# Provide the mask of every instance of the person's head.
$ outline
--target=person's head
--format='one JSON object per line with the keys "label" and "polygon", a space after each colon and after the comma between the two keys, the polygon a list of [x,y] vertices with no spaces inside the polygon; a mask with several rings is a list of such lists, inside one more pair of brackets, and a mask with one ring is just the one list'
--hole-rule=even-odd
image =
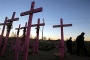
{"label": "person's head", "polygon": [[80,34],[83,36],[86,34],[83,32]]}
{"label": "person's head", "polygon": [[71,40],[72,38],[73,37],[68,38]]}

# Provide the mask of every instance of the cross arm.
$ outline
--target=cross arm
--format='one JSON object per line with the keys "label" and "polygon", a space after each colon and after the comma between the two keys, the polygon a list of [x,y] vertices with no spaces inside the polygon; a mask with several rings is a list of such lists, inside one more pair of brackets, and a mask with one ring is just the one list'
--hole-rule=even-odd
{"label": "cross arm", "polygon": [[0,25],[7,25],[9,23],[0,23]]}
{"label": "cross arm", "polygon": [[[40,26],[44,26],[45,24],[46,23],[43,23],[39,24],[35,24],[31,25],[31,27]],[[19,29],[23,29],[28,27],[22,27],[20,28],[15,28],[16,30]]]}
{"label": "cross arm", "polygon": [[26,27],[23,27],[19,28],[15,28],[16,30],[21,29],[28,28]]}
{"label": "cross arm", "polygon": [[[25,27],[21,27],[21,28],[15,28],[15,30],[18,30],[18,29],[24,29]],[[28,28],[26,27],[26,28]]]}
{"label": "cross arm", "polygon": [[42,7],[32,10],[24,12],[23,12],[19,15],[21,16],[27,15],[33,13],[41,12],[43,8]]}
{"label": "cross arm", "polygon": [[[63,27],[73,26],[72,25],[72,24],[64,24]],[[61,25],[60,24],[60,26],[61,26]]]}
{"label": "cross arm", "polygon": [[60,27],[60,25],[54,25],[53,28]]}
{"label": "cross arm", "polygon": [[65,24],[63,25],[54,25],[53,28],[60,27],[65,27],[72,26],[72,24]]}
{"label": "cross arm", "polygon": [[7,20],[7,22],[18,21],[20,19],[18,18],[13,18],[15,19],[11,19]]}
{"label": "cross arm", "polygon": [[35,24],[31,25],[31,27],[38,26],[44,26],[45,24],[46,23],[43,23],[39,24]]}

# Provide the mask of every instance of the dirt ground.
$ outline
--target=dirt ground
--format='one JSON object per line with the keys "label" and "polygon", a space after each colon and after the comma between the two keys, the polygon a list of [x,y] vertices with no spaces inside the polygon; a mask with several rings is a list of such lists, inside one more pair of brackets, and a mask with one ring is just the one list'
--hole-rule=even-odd
{"label": "dirt ground", "polygon": [[[49,51],[38,50],[40,51],[36,54],[32,55],[28,55],[28,60],[90,60],[90,57],[81,56],[71,55],[66,53],[64,58],[62,59],[54,55],[54,54],[56,51],[56,49],[53,49]],[[11,44],[9,43],[6,49],[5,54],[3,57],[0,57],[0,60],[15,60],[14,57],[14,52],[16,51],[9,51],[11,48]],[[19,51],[19,59],[17,60],[22,60],[22,53],[23,52]],[[1,47],[0,49],[1,51]],[[43,44],[44,44],[44,43],[43,42]]]}
{"label": "dirt ground", "polygon": [[[33,55],[28,55],[28,60],[90,60],[90,57],[86,57],[80,56],[82,57],[78,56],[80,57],[74,55],[70,55],[68,54],[62,59],[57,57],[53,55],[52,51],[43,51],[39,50],[39,52],[37,54]],[[4,57],[0,57],[0,60],[14,60],[14,51],[8,51],[8,49],[5,53],[5,56]],[[22,54],[19,54],[19,60],[22,60]]]}

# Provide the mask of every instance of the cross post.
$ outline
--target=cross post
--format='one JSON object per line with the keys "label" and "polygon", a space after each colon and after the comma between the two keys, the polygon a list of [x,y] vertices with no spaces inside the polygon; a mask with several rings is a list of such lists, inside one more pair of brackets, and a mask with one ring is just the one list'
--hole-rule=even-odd
{"label": "cross post", "polygon": [[17,30],[17,31],[16,44],[14,45],[12,45],[12,50],[15,50],[15,58],[13,59],[18,60],[18,53],[19,55],[18,51],[22,49],[20,49],[19,41],[19,37],[17,36],[19,36],[19,32],[21,24],[19,24],[19,28],[15,30]]}
{"label": "cross post", "polygon": [[60,47],[59,52],[61,54],[60,57],[63,58],[64,56],[64,51],[65,47],[64,44],[64,40],[63,27],[73,26],[71,25],[73,24],[63,24],[63,20],[61,18],[60,20],[60,24],[62,25],[54,25],[53,28],[61,27],[61,40],[59,44],[60,45],[59,49]]}
{"label": "cross post", "polygon": [[34,53],[38,53],[38,49],[39,37],[39,32],[40,26],[44,26],[46,24],[44,23],[40,23],[40,19],[38,19],[36,31],[36,45],[35,43],[36,47],[35,45],[36,48]]}
{"label": "cross post", "polygon": [[5,17],[5,19],[4,23],[0,23],[0,25],[3,25],[2,34],[1,32],[0,41],[0,45],[1,47],[2,43],[3,38],[2,40],[4,32],[7,19],[7,17]]}
{"label": "cross post", "polygon": [[28,26],[27,27],[27,31],[25,43],[24,52],[23,56],[23,60],[27,60],[28,54],[29,41],[30,34],[31,30],[32,19],[33,17],[33,13],[41,12],[42,11],[42,7],[40,8],[34,9],[35,2],[34,1],[31,3],[31,7],[30,10],[22,13],[19,15],[22,16],[29,15]]}

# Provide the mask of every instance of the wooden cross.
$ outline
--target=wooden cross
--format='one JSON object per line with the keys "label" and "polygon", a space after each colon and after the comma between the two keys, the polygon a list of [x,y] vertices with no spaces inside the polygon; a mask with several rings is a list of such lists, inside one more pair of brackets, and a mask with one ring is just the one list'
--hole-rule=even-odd
{"label": "wooden cross", "polygon": [[[46,24],[44,23],[40,23],[40,19],[39,18],[36,26],[37,26],[36,30],[37,28],[36,34],[37,32],[36,39],[36,43],[35,46],[36,44],[35,48],[36,46],[35,51],[34,53],[38,53],[38,49],[39,37],[39,30],[40,26],[44,26]],[[33,26],[33,25],[32,24],[32,26]]]}
{"label": "wooden cross", "polygon": [[38,53],[38,45],[39,41],[38,43],[39,39],[39,30],[40,26],[44,26],[46,24],[44,23],[40,23],[40,19],[39,17],[37,24],[32,24],[31,27],[33,27],[37,26],[36,31],[37,35],[36,33],[36,41],[33,43],[33,47],[34,53]]}
{"label": "wooden cross", "polygon": [[2,34],[1,32],[0,41],[0,47],[2,44],[2,42],[3,38],[2,40],[5,28],[5,25],[8,25],[6,24],[7,18],[6,16],[4,23],[0,23],[0,25],[3,25]]}
{"label": "wooden cross", "polygon": [[[1,54],[1,56],[4,56],[4,54],[6,47],[8,39],[10,32],[11,28],[8,33],[7,31],[6,37],[4,43]],[[17,12],[13,12],[12,18],[6,21],[6,22],[10,22],[12,25],[13,21],[18,21],[20,19],[18,18],[14,18],[16,13]]]}
{"label": "wooden cross", "polygon": [[61,18],[60,20],[60,24],[62,25],[54,25],[53,28],[60,27],[61,27],[61,42],[58,44],[62,46],[58,48],[60,48],[59,54],[60,53],[61,54],[61,58],[65,57],[64,56],[64,48],[65,50],[64,46],[65,48],[64,43],[64,38],[63,31],[63,27],[73,26],[71,25],[73,24],[63,24],[63,20]]}
{"label": "wooden cross", "polygon": [[21,25],[19,23],[19,28],[15,30],[19,30],[17,31],[16,44],[12,46],[12,50],[15,50],[15,58],[13,59],[18,60],[18,53],[19,55],[18,51],[23,50],[23,48],[24,47],[20,46],[19,41],[19,36],[18,38],[19,34],[20,27]]}
{"label": "wooden cross", "polygon": [[18,60],[18,50],[20,49],[18,36],[19,36],[19,31],[21,25],[19,23],[19,29],[18,28],[17,33],[16,44],[12,46],[12,50],[15,50],[15,60]]}
{"label": "wooden cross", "polygon": [[29,41],[30,34],[32,21],[33,15],[33,13],[41,12],[42,11],[42,7],[40,8],[34,9],[35,2],[34,1],[31,3],[31,7],[30,10],[22,13],[19,15],[22,16],[29,15],[28,25],[27,28],[27,32],[26,36],[25,45],[23,57],[23,60],[27,60],[28,54]]}

